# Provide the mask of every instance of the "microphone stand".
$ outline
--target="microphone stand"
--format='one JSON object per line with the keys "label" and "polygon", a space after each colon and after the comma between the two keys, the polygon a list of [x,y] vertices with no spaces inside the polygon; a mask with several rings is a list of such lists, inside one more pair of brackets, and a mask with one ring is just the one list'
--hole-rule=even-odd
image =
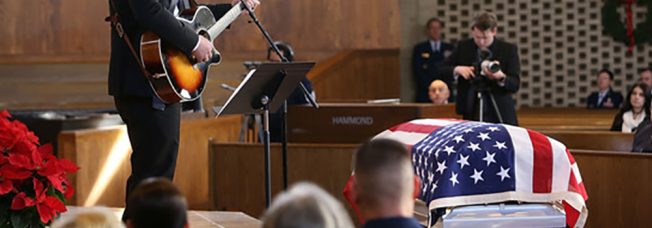
{"label": "microphone stand", "polygon": [[[282,116],[281,127],[282,131],[281,133],[282,152],[283,188],[287,189],[288,184],[287,175],[287,100],[285,100],[281,108],[282,110],[281,114]],[[244,0],[240,0],[242,5],[245,9],[252,20],[256,25],[263,35],[268,44],[269,47],[281,58],[281,62],[285,63],[289,62],[285,56],[281,54],[280,50],[274,44],[273,40],[267,31],[260,22],[253,11],[247,6]],[[311,93],[309,93],[303,82],[299,82],[299,86],[313,108],[317,109],[320,107],[315,100]],[[271,193],[266,191],[266,196],[270,197]],[[269,188],[265,190],[270,191]],[[267,183],[270,180],[266,180]]]}

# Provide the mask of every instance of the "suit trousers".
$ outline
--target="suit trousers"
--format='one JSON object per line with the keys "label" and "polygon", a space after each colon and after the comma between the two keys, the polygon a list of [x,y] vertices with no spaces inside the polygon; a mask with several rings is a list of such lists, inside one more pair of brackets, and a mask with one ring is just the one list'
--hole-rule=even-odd
{"label": "suit trousers", "polygon": [[[172,180],[174,175],[179,145],[180,129],[180,119],[181,105],[178,103],[166,105],[164,110],[153,109],[152,98],[129,96],[115,96],[114,101],[117,109],[123,121],[127,126],[128,134],[132,149],[131,160],[131,173],[128,179],[126,189],[126,201],[130,194],[141,181],[151,177],[163,177]],[[127,203],[123,217],[123,221],[128,218],[129,205]]]}

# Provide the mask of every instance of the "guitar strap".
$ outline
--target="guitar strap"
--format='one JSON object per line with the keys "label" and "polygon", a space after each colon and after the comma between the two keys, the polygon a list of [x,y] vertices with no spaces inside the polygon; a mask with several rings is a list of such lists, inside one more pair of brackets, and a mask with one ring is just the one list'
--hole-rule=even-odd
{"label": "guitar strap", "polygon": [[131,52],[133,56],[144,75],[148,81],[152,77],[151,73],[145,68],[140,58],[132,44],[132,43],[125,31],[119,19],[119,15],[117,9],[115,6],[114,0],[109,0],[110,4],[113,14],[106,18],[105,17],[105,21],[110,22],[113,28],[116,32],[120,38],[124,40]]}

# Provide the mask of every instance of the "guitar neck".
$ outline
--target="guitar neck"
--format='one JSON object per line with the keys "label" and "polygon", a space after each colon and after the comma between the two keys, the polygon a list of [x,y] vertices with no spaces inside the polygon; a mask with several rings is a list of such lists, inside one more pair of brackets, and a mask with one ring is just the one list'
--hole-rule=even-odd
{"label": "guitar neck", "polygon": [[212,40],[213,40],[217,37],[235,20],[241,15],[244,9],[241,2],[239,2],[233,6],[227,13],[218,20],[216,22],[212,27],[208,29],[208,33],[211,39]]}

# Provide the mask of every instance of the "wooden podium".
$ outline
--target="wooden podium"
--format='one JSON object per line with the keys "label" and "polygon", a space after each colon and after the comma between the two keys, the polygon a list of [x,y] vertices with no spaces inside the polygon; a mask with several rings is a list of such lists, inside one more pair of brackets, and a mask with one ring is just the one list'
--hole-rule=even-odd
{"label": "wooden podium", "polygon": [[336,104],[321,103],[319,109],[314,109],[308,106],[290,106],[288,109],[288,136],[289,142],[313,143],[360,143],[388,128],[400,123],[420,118],[462,118],[455,113],[455,108],[454,104],[442,105],[437,106],[429,104],[368,104],[358,103],[344,104],[340,103]]}

